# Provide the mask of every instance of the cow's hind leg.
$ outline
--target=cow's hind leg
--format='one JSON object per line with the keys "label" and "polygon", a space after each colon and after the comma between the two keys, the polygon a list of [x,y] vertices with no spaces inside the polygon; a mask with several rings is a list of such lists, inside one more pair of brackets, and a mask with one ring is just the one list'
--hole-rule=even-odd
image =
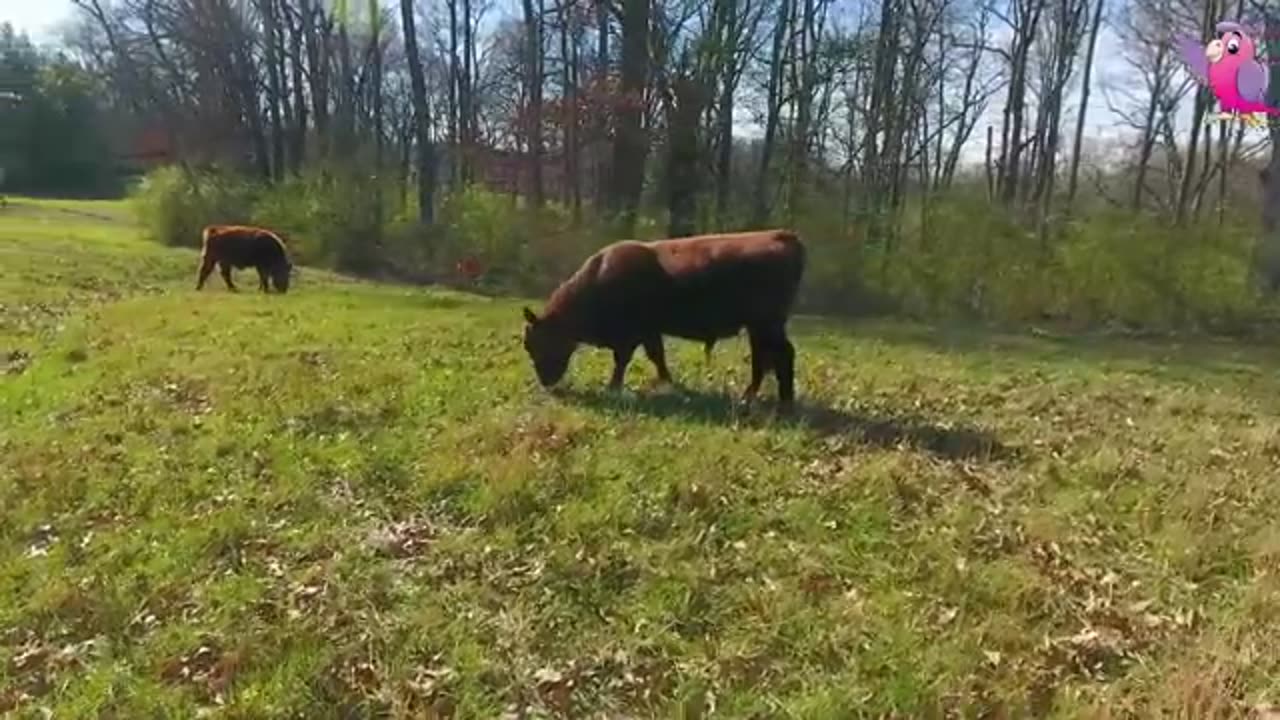
{"label": "cow's hind leg", "polygon": [[784,412],[791,412],[794,408],[794,364],[795,352],[794,347],[787,336],[784,328],[779,328],[774,343],[774,371],[778,386],[778,392],[780,409]]}
{"label": "cow's hind leg", "polygon": [[234,292],[238,291],[233,282],[232,283],[231,270],[231,265],[227,262],[224,261],[219,263],[220,273],[229,291]]}
{"label": "cow's hind leg", "polygon": [[655,366],[657,373],[657,378],[660,383],[674,384],[671,374],[665,360],[665,354],[663,340],[661,335],[656,335],[645,340],[643,345],[646,355]]}
{"label": "cow's hind leg", "polygon": [[615,392],[621,390],[627,367],[634,353],[635,348],[634,344],[617,346],[613,349],[614,361],[614,367],[611,378],[607,386],[609,390]]}
{"label": "cow's hind leg", "polygon": [[752,380],[743,397],[745,403],[753,400],[766,373],[772,370],[777,381],[780,409],[787,413],[794,409],[794,347],[787,336],[784,324],[778,323],[748,330],[752,352]]}
{"label": "cow's hind leg", "polygon": [[201,290],[209,276],[215,268],[216,262],[208,256],[203,256],[200,265],[196,287],[197,291]]}
{"label": "cow's hind leg", "polygon": [[768,342],[766,334],[758,328],[748,328],[748,336],[751,353],[751,379],[741,398],[744,403],[748,404],[753,401],[766,374],[772,367],[771,346]]}

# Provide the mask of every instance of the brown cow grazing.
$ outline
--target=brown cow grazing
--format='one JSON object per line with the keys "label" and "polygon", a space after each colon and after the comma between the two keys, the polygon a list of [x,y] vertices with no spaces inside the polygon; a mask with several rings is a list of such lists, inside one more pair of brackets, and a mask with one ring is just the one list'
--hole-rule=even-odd
{"label": "brown cow grazing", "polygon": [[269,292],[268,279],[272,282],[279,293],[287,292],[292,271],[292,267],[284,241],[274,232],[258,227],[235,225],[211,225],[204,228],[202,235],[202,254],[196,290],[201,290],[216,264],[228,289],[233,292],[238,291],[231,279],[232,268],[255,267],[259,274],[261,292]]}
{"label": "brown cow grazing", "polygon": [[735,336],[745,326],[751,346],[752,378],[741,399],[751,402],[768,370],[775,372],[780,403],[784,411],[794,407],[794,349],[785,328],[805,269],[806,250],[796,234],[788,229],[699,236],[649,242],[625,241],[612,244],[591,255],[576,272],[554,291],[541,318],[526,306],[523,311],[526,322],[523,343],[542,385],[552,386],[562,378],[579,343],[612,350],[615,365],[608,387],[613,391],[621,388],[626,368],[637,346],[642,346],[656,368],[659,381],[672,382],[664,357],[663,334],[703,342],[708,358],[714,341]]}

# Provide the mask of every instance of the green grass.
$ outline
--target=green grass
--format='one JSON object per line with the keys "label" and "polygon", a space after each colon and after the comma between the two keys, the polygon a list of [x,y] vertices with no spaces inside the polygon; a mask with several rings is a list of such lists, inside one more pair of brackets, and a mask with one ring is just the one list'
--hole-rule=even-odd
{"label": "green grass", "polygon": [[646,389],[654,371],[639,354],[620,399],[603,392],[610,362],[603,351],[581,353],[562,392],[541,391],[519,344],[521,302],[361,283],[305,269],[288,296],[259,295],[251,272],[240,272],[241,295],[225,293],[218,278],[195,294],[196,253],[144,244],[119,208],[99,207],[95,217],[12,197],[0,220],[0,482],[0,708],[21,717],[197,717],[498,717],[523,705],[532,716],[617,717],[972,717],[1223,717],[1280,696],[1280,424],[1276,350],[1208,342],[1186,345],[995,335],[890,323],[795,322],[801,414],[794,422],[733,408],[748,368],[742,339],[719,345],[708,367],[697,344],[668,341],[668,356],[684,391]]}

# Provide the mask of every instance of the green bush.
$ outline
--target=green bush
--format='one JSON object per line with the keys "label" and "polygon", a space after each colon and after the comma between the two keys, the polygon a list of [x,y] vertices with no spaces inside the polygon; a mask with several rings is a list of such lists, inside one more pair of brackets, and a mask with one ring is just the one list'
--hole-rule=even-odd
{"label": "green bush", "polygon": [[262,190],[255,184],[233,173],[216,170],[188,173],[179,167],[167,166],[148,173],[135,188],[132,196],[133,208],[150,239],[172,246],[200,247],[202,228],[211,223],[241,223],[251,221],[254,202]]}
{"label": "green bush", "polygon": [[1136,327],[1163,329],[1191,326],[1222,329],[1240,324],[1260,310],[1249,284],[1250,228],[1203,223],[1174,229],[1148,216],[1112,211],[1072,223],[1056,252],[1056,268],[1064,279],[1057,304],[1074,323],[1085,326],[1113,320]]}
{"label": "green bush", "polygon": [[[1250,250],[1256,229],[1246,223],[1227,225],[1203,223],[1177,229],[1151,216],[1113,208],[1081,210],[1075,219],[1040,230],[988,200],[982,186],[960,186],[922,202],[916,198],[876,225],[894,232],[874,232],[867,218],[847,219],[841,200],[815,193],[794,225],[810,251],[800,311],[850,315],[892,311],[922,318],[967,317],[1014,324],[1052,319],[1083,327],[1109,323],[1155,329],[1191,327],[1219,330],[1241,329],[1261,317],[1261,304],[1249,284]],[[616,227],[587,208],[576,222],[570,209],[554,201],[537,210],[511,196],[474,186],[440,197],[436,225],[423,229],[399,185],[369,178],[350,168],[314,171],[267,186],[216,169],[189,175],[173,167],[151,172],[135,191],[135,203],[151,237],[171,245],[198,246],[200,227],[211,222],[252,222],[282,232],[299,262],[365,274],[387,274],[413,280],[458,280],[454,265],[463,257],[474,256],[485,270],[481,283],[494,291],[543,295],[577,269],[589,254],[621,235]],[[661,237],[666,220],[659,214],[637,217],[633,238]]]}
{"label": "green bush", "polygon": [[394,210],[389,201],[397,197],[391,188],[375,179],[364,178],[352,171],[315,172],[281,181],[263,190],[254,205],[251,217],[254,223],[277,230],[288,237],[291,249],[301,263],[324,265],[351,272],[369,273],[376,271],[384,258],[382,239]]}
{"label": "green bush", "polygon": [[285,237],[298,263],[321,265],[357,272],[373,272],[382,258],[381,242],[388,219],[396,212],[391,201],[397,197],[384,182],[381,193],[375,192],[377,185],[350,172],[315,172],[299,177],[291,177],[270,185],[217,169],[186,172],[176,167],[165,167],[149,172],[135,188],[132,199],[136,213],[151,239],[170,245],[199,247],[201,229],[208,224],[248,223],[271,228]]}
{"label": "green bush", "polygon": [[[545,293],[573,273],[590,254],[616,237],[616,229],[587,212],[580,222],[575,224],[571,209],[558,202],[548,202],[540,209],[529,208],[509,195],[497,193],[473,185],[444,199],[439,218],[442,234],[433,257],[435,266],[443,272],[450,272],[456,262],[466,256],[474,256],[486,270],[484,283],[497,290]],[[657,219],[645,216],[637,220],[638,235],[656,236]]]}

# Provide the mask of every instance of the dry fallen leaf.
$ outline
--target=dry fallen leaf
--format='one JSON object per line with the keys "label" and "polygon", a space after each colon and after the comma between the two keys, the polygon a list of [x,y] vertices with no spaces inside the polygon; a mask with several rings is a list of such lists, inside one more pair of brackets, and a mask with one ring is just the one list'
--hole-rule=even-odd
{"label": "dry fallen leaf", "polygon": [[562,673],[550,668],[541,668],[535,674],[536,688],[539,695],[546,704],[561,713],[568,713],[570,705],[571,696],[575,683],[572,677],[566,678]]}
{"label": "dry fallen leaf", "polygon": [[12,663],[16,672],[25,672],[35,669],[39,666],[43,665],[51,653],[51,648],[44,645],[38,645],[29,648],[14,657]]}

